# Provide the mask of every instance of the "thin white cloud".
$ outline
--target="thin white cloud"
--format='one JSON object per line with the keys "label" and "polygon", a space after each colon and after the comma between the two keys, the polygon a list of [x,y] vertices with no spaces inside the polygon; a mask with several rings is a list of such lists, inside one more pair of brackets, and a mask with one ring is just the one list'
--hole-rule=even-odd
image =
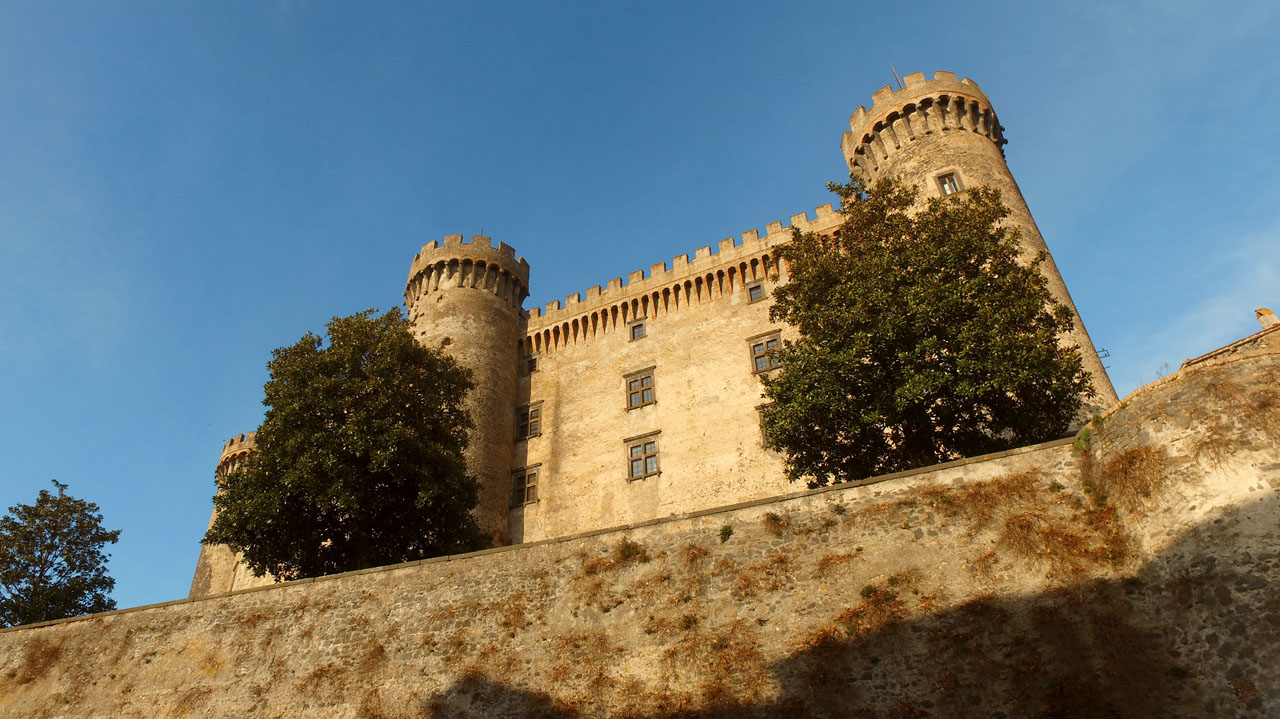
{"label": "thin white cloud", "polygon": [[1203,254],[1195,259],[1202,264],[1197,285],[1204,294],[1185,297],[1182,305],[1170,306],[1165,316],[1152,318],[1150,332],[1129,353],[1136,358],[1117,373],[1121,386],[1134,387],[1153,381],[1169,369],[1176,369],[1184,359],[1195,357],[1241,338],[1259,329],[1253,313],[1259,307],[1280,308],[1280,217],[1275,217],[1268,226],[1232,240],[1217,242],[1206,239]]}

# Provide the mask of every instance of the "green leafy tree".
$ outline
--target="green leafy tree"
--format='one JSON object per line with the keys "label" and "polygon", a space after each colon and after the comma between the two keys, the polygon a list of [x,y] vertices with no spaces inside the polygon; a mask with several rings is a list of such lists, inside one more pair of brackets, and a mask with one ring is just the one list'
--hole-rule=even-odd
{"label": "green leafy tree", "polygon": [[843,224],[831,235],[793,231],[794,240],[777,251],[789,271],[789,281],[775,292],[770,316],[794,326],[800,337],[780,348],[781,370],[764,380],[766,396],[773,401],[765,415],[766,444],[785,453],[787,477],[818,487],[1049,440],[1066,432],[1092,388],[1077,347],[1060,345],[1058,336],[1072,327],[1073,314],[1050,295],[1044,276],[1037,269],[1045,254],[1019,263],[1019,230],[1001,222],[1008,214],[997,191],[981,188],[917,204],[918,190],[884,178],[869,188],[858,182],[828,185],[842,199]]}
{"label": "green leafy tree", "polygon": [[269,573],[279,580],[318,576],[481,548],[485,541],[471,513],[478,500],[478,483],[467,474],[463,456],[471,421],[461,403],[472,384],[468,371],[440,352],[422,347],[411,335],[409,322],[396,308],[379,317],[374,309],[328,322],[328,345],[310,332],[294,345],[274,350],[265,391],[266,418],[256,434],[257,450],[220,482],[215,500],[216,516],[203,541],[208,544],[224,544],[241,553],[255,574]]}
{"label": "green leafy tree", "polygon": [[107,573],[106,564],[110,555],[102,553],[103,546],[118,541],[120,530],[105,530],[96,504],[65,494],[66,485],[53,480],[57,495],[42,489],[33,505],[12,505],[7,515],[0,519],[0,625],[9,626],[50,620],[115,609],[115,601],[108,596],[115,582]]}

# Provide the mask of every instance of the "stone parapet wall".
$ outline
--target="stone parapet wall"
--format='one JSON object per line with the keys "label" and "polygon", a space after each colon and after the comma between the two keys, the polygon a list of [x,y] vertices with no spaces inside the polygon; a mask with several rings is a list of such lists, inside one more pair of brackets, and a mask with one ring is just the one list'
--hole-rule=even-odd
{"label": "stone parapet wall", "polygon": [[584,294],[578,293],[567,296],[563,304],[558,300],[547,303],[546,307],[529,309],[529,327],[531,334],[587,313],[619,303],[641,298],[655,291],[659,292],[683,281],[730,268],[739,262],[748,261],[773,247],[790,240],[792,228],[805,232],[827,232],[838,226],[842,220],[830,203],[815,208],[813,220],[804,212],[791,216],[787,227],[780,221],[767,223],[763,237],[754,229],[743,233],[740,243],[729,237],[719,242],[714,253],[710,245],[698,248],[691,259],[687,254],[675,256],[670,263],[662,262],[654,264],[647,270],[641,269],[629,273],[625,285],[621,277],[612,279],[603,287],[598,285],[590,288]]}
{"label": "stone parapet wall", "polygon": [[900,475],[863,485],[835,487],[580,536],[0,632],[0,715],[44,717],[451,717],[990,716],[1261,717],[1280,714],[1280,628],[1275,601],[1280,570],[1280,452],[1277,448],[1279,358],[1273,345],[1243,362],[1181,370],[1177,378],[1095,423],[1086,437]]}

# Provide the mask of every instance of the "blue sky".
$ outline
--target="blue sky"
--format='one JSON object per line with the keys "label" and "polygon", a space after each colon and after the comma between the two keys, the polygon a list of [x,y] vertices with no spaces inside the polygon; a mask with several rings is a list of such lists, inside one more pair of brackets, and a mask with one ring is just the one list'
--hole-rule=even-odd
{"label": "blue sky", "polygon": [[848,178],[838,146],[849,115],[898,72],[950,70],[980,82],[1007,128],[1007,158],[1097,346],[1109,350],[1111,377],[1122,396],[1189,358],[1255,331],[1254,308],[1280,305],[1280,6],[1273,3],[914,3],[319,3],[0,3],[0,507],[29,501],[55,477],[102,507],[107,526],[124,530],[110,566],[121,607],[185,597],[211,506],[212,470],[225,438],[258,426],[268,354],[336,316],[400,303],[410,260],[421,244],[448,234],[486,234],[512,245],[533,265],[531,307],[831,201],[824,183]]}

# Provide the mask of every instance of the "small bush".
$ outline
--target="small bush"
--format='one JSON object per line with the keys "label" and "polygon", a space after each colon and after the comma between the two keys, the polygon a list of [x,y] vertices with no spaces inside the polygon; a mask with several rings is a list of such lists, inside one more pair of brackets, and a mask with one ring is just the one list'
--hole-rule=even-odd
{"label": "small bush", "polygon": [[836,504],[831,506],[831,511],[838,516],[841,516],[847,513],[847,508],[842,504]]}
{"label": "small bush", "polygon": [[622,537],[615,549],[615,555],[619,563],[625,563],[636,561],[643,563],[648,562],[650,558],[643,546],[633,541],[626,537]]}
{"label": "small bush", "polygon": [[1050,492],[1057,493],[1062,492],[1066,486],[1055,480],[1048,485],[1048,489]]}
{"label": "small bush", "polygon": [[1073,447],[1076,451],[1083,452],[1088,452],[1091,448],[1091,429],[1085,426],[1077,435],[1073,443]]}
{"label": "small bush", "polygon": [[691,543],[686,545],[685,552],[686,563],[693,564],[709,555],[709,551],[705,547]]}
{"label": "small bush", "polygon": [[719,535],[720,543],[725,543],[731,538],[734,532],[732,525],[724,525],[720,528]]}
{"label": "small bush", "polygon": [[789,525],[789,519],[773,512],[769,512],[764,515],[762,520],[766,530],[775,537],[781,537]]}
{"label": "small bush", "polygon": [[592,576],[600,574],[612,568],[618,564],[612,557],[595,557],[584,561],[582,568],[582,574],[588,576]]}

